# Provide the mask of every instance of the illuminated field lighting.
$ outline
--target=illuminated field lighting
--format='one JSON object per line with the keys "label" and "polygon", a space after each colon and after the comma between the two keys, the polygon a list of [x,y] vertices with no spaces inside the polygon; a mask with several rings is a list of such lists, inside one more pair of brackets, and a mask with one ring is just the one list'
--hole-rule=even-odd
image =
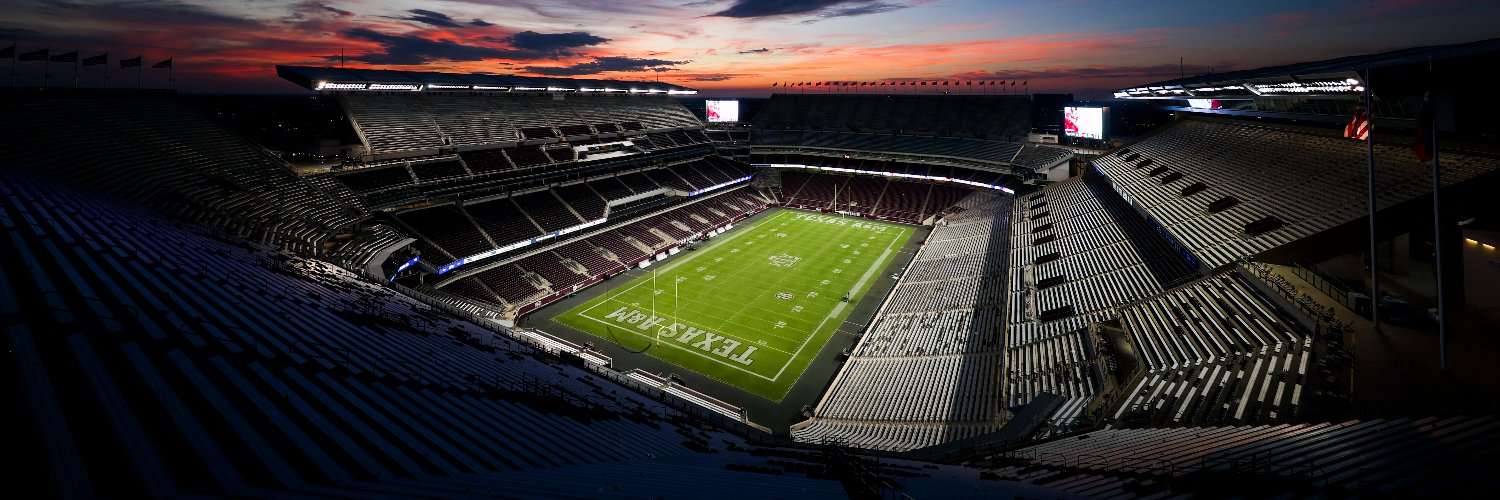
{"label": "illuminated field lighting", "polygon": [[332,83],[321,81],[316,84],[315,90],[363,90],[366,88],[365,84],[347,83]]}
{"label": "illuminated field lighting", "polygon": [[396,90],[419,91],[423,89],[423,85],[417,84],[379,84],[373,83],[368,85],[368,90]]}

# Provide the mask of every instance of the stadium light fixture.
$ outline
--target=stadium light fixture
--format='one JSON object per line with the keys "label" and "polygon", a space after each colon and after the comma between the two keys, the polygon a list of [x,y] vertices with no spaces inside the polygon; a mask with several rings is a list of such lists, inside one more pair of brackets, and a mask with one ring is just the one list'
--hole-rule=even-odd
{"label": "stadium light fixture", "polygon": [[677,90],[674,89],[666,91],[668,95],[695,95],[699,92],[695,90]]}
{"label": "stadium light fixture", "polygon": [[366,88],[369,90],[396,90],[419,91],[423,90],[423,85],[419,84],[386,84],[372,83]]}
{"label": "stadium light fixture", "polygon": [[332,83],[324,81],[319,81],[314,90],[362,90],[366,89],[366,85],[361,83]]}

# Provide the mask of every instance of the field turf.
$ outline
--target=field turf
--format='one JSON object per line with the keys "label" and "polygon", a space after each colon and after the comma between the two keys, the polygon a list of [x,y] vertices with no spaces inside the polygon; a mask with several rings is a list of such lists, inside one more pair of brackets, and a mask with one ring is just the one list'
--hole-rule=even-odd
{"label": "field turf", "polygon": [[779,403],[860,300],[881,300],[864,296],[871,284],[913,234],[914,228],[881,222],[782,209],[746,227],[738,227],[692,251],[556,317],[556,321],[704,375]]}

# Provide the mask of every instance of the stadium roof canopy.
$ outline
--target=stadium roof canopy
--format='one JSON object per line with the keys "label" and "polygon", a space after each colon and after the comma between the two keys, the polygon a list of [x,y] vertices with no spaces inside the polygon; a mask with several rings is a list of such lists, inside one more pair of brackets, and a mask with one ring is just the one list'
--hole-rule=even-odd
{"label": "stadium roof canopy", "polygon": [[347,68],[291,66],[277,65],[278,76],[310,90],[353,91],[477,91],[500,92],[565,92],[693,95],[697,90],[667,83],[585,79],[527,77],[508,75],[443,73]]}
{"label": "stadium roof canopy", "polygon": [[1355,98],[1362,92],[1363,73],[1366,67],[1376,70],[1406,66],[1415,66],[1452,59],[1467,59],[1500,52],[1500,38],[1459,44],[1412,48],[1380,53],[1230,72],[1209,74],[1171,80],[1117,90],[1113,97],[1131,99],[1175,99],[1198,98],[1223,99],[1252,99],[1258,97],[1324,97],[1337,96]]}

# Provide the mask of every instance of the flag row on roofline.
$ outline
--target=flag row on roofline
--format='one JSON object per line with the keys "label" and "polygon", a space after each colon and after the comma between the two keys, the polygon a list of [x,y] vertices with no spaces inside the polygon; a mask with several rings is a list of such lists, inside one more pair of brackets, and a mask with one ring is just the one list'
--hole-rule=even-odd
{"label": "flag row on roofline", "polygon": [[[0,60],[10,59],[14,62],[31,62],[38,61],[68,63],[77,63],[84,67],[109,64],[109,52],[80,58],[80,51],[54,52],[49,48],[23,52],[18,51],[15,43],[7,47],[0,48]],[[138,68],[143,67],[144,55],[138,55],[130,58],[116,58],[119,68]],[[148,66],[155,69],[172,68],[173,58],[170,57]]]}
{"label": "flag row on roofline", "polygon": [[889,81],[875,82],[871,81],[863,82],[834,81],[820,82],[773,82],[770,87],[834,87],[857,86],[865,87],[872,86],[997,86],[1016,86],[1018,82],[1025,87],[1028,81],[1004,80],[952,80],[948,81]]}

